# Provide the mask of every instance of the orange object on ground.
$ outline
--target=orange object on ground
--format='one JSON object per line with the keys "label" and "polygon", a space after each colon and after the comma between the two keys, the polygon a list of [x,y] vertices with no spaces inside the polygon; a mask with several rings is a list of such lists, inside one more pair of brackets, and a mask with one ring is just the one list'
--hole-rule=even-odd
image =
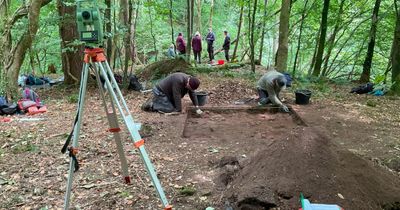
{"label": "orange object on ground", "polygon": [[35,106],[31,107],[29,107],[28,110],[27,114],[30,115],[34,115],[39,113],[43,113],[47,111],[47,107],[45,106],[40,107],[39,109]]}
{"label": "orange object on ground", "polygon": [[11,122],[12,119],[7,117],[4,118],[0,121],[5,122]]}

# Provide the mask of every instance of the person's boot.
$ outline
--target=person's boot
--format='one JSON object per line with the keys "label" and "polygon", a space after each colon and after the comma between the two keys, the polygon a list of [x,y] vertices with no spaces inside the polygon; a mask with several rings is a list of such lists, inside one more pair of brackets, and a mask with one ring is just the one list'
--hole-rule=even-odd
{"label": "person's boot", "polygon": [[153,108],[153,104],[152,99],[148,99],[141,107],[142,110],[145,111],[149,112],[153,111],[152,106]]}

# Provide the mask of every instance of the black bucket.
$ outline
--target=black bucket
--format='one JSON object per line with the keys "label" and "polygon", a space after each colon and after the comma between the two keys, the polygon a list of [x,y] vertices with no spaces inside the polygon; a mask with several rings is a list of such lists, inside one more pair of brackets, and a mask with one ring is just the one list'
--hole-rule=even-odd
{"label": "black bucket", "polygon": [[197,99],[198,101],[198,105],[200,106],[204,106],[207,102],[207,95],[209,95],[205,92],[196,92]]}
{"label": "black bucket", "polygon": [[296,90],[295,92],[296,100],[296,104],[299,104],[304,105],[309,104],[309,100],[311,96],[311,91],[309,90]]}

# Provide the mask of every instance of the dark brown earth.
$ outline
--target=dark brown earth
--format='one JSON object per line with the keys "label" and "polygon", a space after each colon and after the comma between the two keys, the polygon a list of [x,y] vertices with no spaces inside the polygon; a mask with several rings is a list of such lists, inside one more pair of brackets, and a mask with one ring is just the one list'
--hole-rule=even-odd
{"label": "dark brown earth", "polygon": [[[143,132],[146,142],[146,148],[153,162],[169,200],[176,209],[204,209],[210,206],[220,210],[225,204],[236,208],[239,203],[242,209],[248,204],[253,208],[255,203],[271,206],[276,205],[283,209],[296,209],[300,206],[296,200],[301,190],[312,202],[337,203],[348,209],[380,209],[384,205],[399,201],[400,143],[400,117],[397,113],[400,102],[398,97],[380,97],[348,94],[348,86],[328,85],[329,91],[313,89],[312,103],[306,106],[293,105],[292,89],[286,90],[282,97],[288,103],[292,105],[307,127],[291,116],[280,114],[236,112],[220,113],[210,112],[202,118],[187,117],[186,113],[175,116],[141,112],[140,105],[151,96],[130,91],[123,94],[135,119],[144,124]],[[71,100],[78,89],[58,87],[39,91],[40,96],[48,106],[48,113],[32,116],[12,116],[12,122],[0,124],[0,209],[62,209],[69,158],[59,152],[71,128],[77,104]],[[133,147],[125,128],[122,126],[124,147],[133,181],[132,185],[125,185],[122,180],[120,165],[112,135],[106,131],[108,127],[99,96],[94,88],[90,88],[82,129],[78,157],[82,167],[75,175],[71,207],[83,209],[161,209],[160,204],[137,152]],[[233,104],[239,99],[255,97],[254,83],[244,79],[226,79],[214,74],[200,75],[203,91],[212,92],[208,106],[239,107]],[[22,120],[40,118],[32,122]]]}

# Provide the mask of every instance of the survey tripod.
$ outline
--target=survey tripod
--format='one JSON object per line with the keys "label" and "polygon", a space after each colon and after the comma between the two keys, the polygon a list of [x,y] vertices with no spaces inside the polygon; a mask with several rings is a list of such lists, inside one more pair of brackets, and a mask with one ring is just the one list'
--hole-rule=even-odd
{"label": "survey tripod", "polygon": [[[78,105],[77,111],[74,122],[73,128],[62,149],[62,153],[68,152],[70,159],[69,169],[64,204],[64,209],[67,210],[69,207],[73,178],[74,173],[79,169],[79,165],[77,157],[78,149],[78,142],[84,108],[85,98],[87,90],[88,78],[90,69],[94,70],[97,83],[109,124],[109,132],[113,133],[114,138],[121,163],[122,173],[126,184],[130,184],[131,180],[128,173],[128,166],[123,147],[119,133],[121,130],[118,123],[117,110],[118,110],[128,130],[134,145],[138,150],[164,208],[164,210],[172,210],[165,195],[152,163],[144,147],[144,141],[139,133],[140,127],[140,123],[135,123],[116,81],[111,68],[108,63],[102,47],[103,37],[101,15],[95,0],[76,0],[77,6],[77,23],[80,40],[85,43],[84,60],[81,76]],[[72,139],[72,146],[69,145]],[[103,84],[100,78],[103,78]]]}
{"label": "survey tripod", "polygon": [[[130,184],[131,180],[128,173],[128,166],[123,147],[119,133],[121,130],[118,124],[116,109],[117,107],[134,143],[133,144],[139,151],[142,159],[151,178],[153,184],[160,198],[165,210],[173,209],[169,204],[162,187],[144,146],[144,142],[139,133],[140,127],[140,123],[135,123],[116,81],[113,75],[113,73],[107,61],[102,48],[85,48],[84,63],[83,67],[79,93],[78,108],[74,124],[73,130],[62,150],[63,153],[68,151],[71,158],[69,166],[69,171],[64,204],[64,209],[68,209],[70,200],[73,177],[74,173],[79,169],[79,167],[76,155],[78,151],[78,142],[84,107],[89,72],[91,67],[94,69],[99,90],[110,127],[108,131],[113,133],[121,163],[121,166],[125,183]],[[72,138],[72,146],[68,147],[70,139]],[[100,78],[103,78],[105,87],[103,85]],[[107,104],[107,95],[110,100]]]}

